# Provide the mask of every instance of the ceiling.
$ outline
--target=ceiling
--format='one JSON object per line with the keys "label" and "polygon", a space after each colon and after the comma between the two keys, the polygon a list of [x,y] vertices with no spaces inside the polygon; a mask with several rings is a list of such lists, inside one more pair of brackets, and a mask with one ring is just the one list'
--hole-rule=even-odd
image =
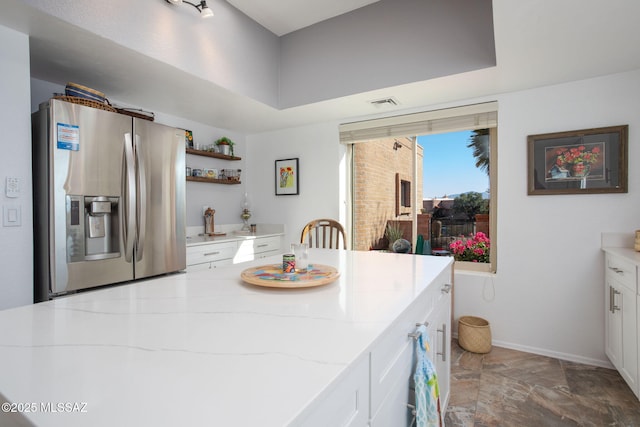
{"label": "ceiling", "polygon": [[345,13],[376,2],[380,0],[274,0],[266,2],[262,0],[226,0],[232,5],[275,34],[281,36],[288,33]]}
{"label": "ceiling", "polygon": [[[297,107],[280,110],[232,92],[169,66],[132,53],[125,48],[115,47],[98,37],[79,43],[76,29],[35,14],[23,5],[28,0],[3,0],[0,6],[0,24],[31,35],[31,76],[62,84],[68,81],[90,82],[89,86],[101,88],[117,82],[119,91],[110,95],[122,102],[151,107],[158,111],[225,129],[234,130],[250,134],[329,121],[350,121],[437,107],[441,105],[486,98],[502,93],[584,79],[614,73],[640,69],[640,33],[636,28],[640,5],[637,0],[530,0],[523,2],[508,0],[493,0],[493,12],[497,66],[480,70],[361,93]],[[368,0],[227,0],[234,6],[276,34],[284,34],[373,2]],[[132,77],[123,73],[116,66],[124,61],[147,73]],[[188,105],[176,109],[173,100],[186,92],[197,92]],[[393,96],[400,105],[378,107],[372,106],[369,101]],[[158,83],[148,76],[164,76],[171,84],[162,84],[163,91],[158,91]],[[93,63],[100,63],[102,68],[96,69]],[[55,29],[56,38],[51,38],[51,31]]]}

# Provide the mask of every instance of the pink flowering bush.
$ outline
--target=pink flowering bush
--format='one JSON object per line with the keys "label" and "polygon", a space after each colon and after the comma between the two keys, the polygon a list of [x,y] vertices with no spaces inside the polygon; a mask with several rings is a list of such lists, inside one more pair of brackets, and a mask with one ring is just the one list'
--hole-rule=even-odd
{"label": "pink flowering bush", "polygon": [[456,261],[466,261],[488,263],[489,259],[490,240],[483,232],[478,232],[474,235],[472,235],[467,238],[463,237],[453,242],[449,245]]}

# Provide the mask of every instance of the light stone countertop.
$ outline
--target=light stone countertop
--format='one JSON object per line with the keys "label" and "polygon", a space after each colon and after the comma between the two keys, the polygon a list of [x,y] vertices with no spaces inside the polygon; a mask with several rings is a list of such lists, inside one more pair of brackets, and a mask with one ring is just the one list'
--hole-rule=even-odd
{"label": "light stone countertop", "polygon": [[640,266],[640,252],[636,252],[634,249],[634,233],[602,233],[601,238],[601,249],[606,253],[621,257],[633,263],[638,266]]}
{"label": "light stone countertop", "polygon": [[[38,304],[0,311],[3,333],[0,337],[0,392],[9,402],[37,405],[37,410],[22,414],[37,426],[178,426],[271,427],[298,426],[298,420],[348,372],[350,366],[363,357],[381,335],[452,261],[450,257],[417,256],[402,254],[311,249],[309,262],[335,266],[342,274],[336,282],[321,287],[301,289],[271,289],[244,284],[238,277],[246,267],[281,263],[281,255],[213,270],[184,273],[81,293]],[[42,412],[42,405],[68,403],[85,412]],[[10,418],[0,412],[0,426]]]}
{"label": "light stone countertop", "polygon": [[257,224],[257,229],[256,233],[240,232],[241,224],[231,224],[229,225],[218,225],[214,230],[226,233],[225,235],[215,236],[207,236],[203,234],[204,227],[187,227],[187,238],[186,243],[187,247],[217,243],[246,240],[267,237],[284,236],[284,226],[280,224]]}

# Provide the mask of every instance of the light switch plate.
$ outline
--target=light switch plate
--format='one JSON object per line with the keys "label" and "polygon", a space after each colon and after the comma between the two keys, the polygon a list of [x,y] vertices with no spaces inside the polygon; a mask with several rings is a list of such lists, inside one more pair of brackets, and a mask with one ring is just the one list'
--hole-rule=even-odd
{"label": "light switch plate", "polygon": [[3,226],[8,227],[21,226],[21,207],[18,205],[3,205]]}
{"label": "light switch plate", "polygon": [[17,198],[20,193],[20,182],[19,178],[15,177],[10,177],[6,177],[5,193],[6,197],[11,198]]}

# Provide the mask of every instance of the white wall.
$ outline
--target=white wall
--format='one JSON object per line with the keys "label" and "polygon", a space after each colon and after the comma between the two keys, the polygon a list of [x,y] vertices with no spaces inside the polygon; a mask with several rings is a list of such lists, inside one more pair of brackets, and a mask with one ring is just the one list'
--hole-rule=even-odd
{"label": "white wall", "polygon": [[[225,185],[194,182],[187,182],[186,193],[186,216],[187,226],[203,226],[202,207],[206,205],[216,209],[215,220],[216,224],[234,224],[242,222],[240,215],[244,201],[243,196],[246,186],[244,178],[241,174],[242,185]],[[218,128],[160,112],[155,111],[155,122],[190,130],[192,130],[195,143],[211,144],[221,136],[226,136],[235,142],[234,151],[235,156],[243,158],[239,161],[231,161],[191,155],[186,155],[186,165],[195,168],[240,169],[245,171],[245,135],[234,131]],[[50,99],[54,93],[64,93],[64,87],[56,84],[37,79],[31,79],[31,111],[36,111],[40,103]],[[113,105],[126,106],[115,99],[110,99]],[[132,106],[152,111],[152,107],[142,106]]]}
{"label": "white wall", "polygon": [[[0,140],[0,150],[4,153],[0,158],[0,178],[2,193],[0,197],[2,206],[19,206],[21,210],[21,227],[0,227],[0,309],[29,304],[33,301],[32,221],[31,158],[31,136],[29,94],[29,41],[28,36],[0,26],[0,64],[2,64],[2,77],[0,81],[0,119],[0,127],[4,129],[3,136]],[[5,180],[6,176],[19,177],[21,193],[18,198],[6,198],[5,193]]]}
{"label": "white wall", "polygon": [[[629,160],[640,156],[640,143],[636,129],[640,129],[640,69],[639,71],[495,96],[499,103],[498,148],[498,188],[497,207],[498,223],[498,271],[495,276],[455,274],[454,311],[456,318],[462,315],[478,315],[491,321],[494,342],[500,345],[603,366],[610,366],[604,352],[604,312],[603,255],[600,249],[600,234],[604,231],[631,232],[640,227],[640,171],[630,163],[628,194],[527,196],[527,135],[623,124],[629,124]],[[337,122],[248,137],[249,192],[258,193],[256,214],[268,221],[285,223],[288,228],[287,239],[297,240],[301,228],[309,218],[341,215],[344,198],[338,194],[345,184],[336,180],[343,167],[343,153],[337,137]],[[273,159],[301,156],[301,196],[273,197]],[[475,99],[456,103],[462,105],[489,100]],[[425,110],[451,106],[425,106]]]}
{"label": "white wall", "polygon": [[[329,218],[340,219],[344,196],[341,190],[340,174],[343,173],[340,167],[344,159],[344,147],[337,143],[338,137],[338,123],[326,123],[307,127],[287,129],[280,131],[260,134],[247,137],[247,169],[248,189],[253,215],[252,222],[285,224],[285,245],[299,241],[302,229],[308,221],[318,218]],[[299,157],[299,195],[275,196],[275,160]]]}
{"label": "white wall", "polygon": [[[633,162],[640,154],[639,128],[640,122],[640,71],[626,73],[498,96],[499,105],[498,150],[498,273],[493,279],[464,275],[456,275],[455,316],[467,314],[480,315],[491,322],[494,339],[497,343],[526,350],[598,364],[609,365],[604,350],[604,312],[603,255],[600,249],[600,233],[604,231],[631,232],[640,226],[640,172]],[[629,124],[629,190],[628,194],[527,196],[526,157],[526,135],[623,124]]]}

